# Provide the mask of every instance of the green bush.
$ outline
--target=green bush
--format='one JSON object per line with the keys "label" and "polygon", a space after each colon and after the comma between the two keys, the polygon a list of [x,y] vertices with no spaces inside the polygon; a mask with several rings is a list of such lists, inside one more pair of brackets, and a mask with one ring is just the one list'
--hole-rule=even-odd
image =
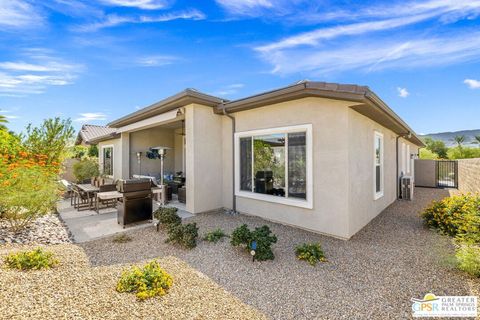
{"label": "green bush", "polygon": [[161,225],[166,226],[172,224],[179,224],[181,223],[181,219],[178,215],[177,213],[178,209],[174,207],[164,207],[162,206],[157,209],[154,213],[154,217],[158,220]]}
{"label": "green bush", "polygon": [[422,212],[422,217],[427,225],[438,230],[442,233],[455,237],[462,242],[475,243],[480,243],[480,195],[464,194],[444,198],[443,200],[435,201]]}
{"label": "green bush", "polygon": [[315,266],[319,261],[322,262],[326,262],[327,260],[322,249],[320,244],[318,243],[304,243],[304,244],[297,246],[295,252],[298,259],[307,261],[309,264]]}
{"label": "green bush", "polygon": [[480,276],[480,247],[476,246],[468,245],[463,245],[456,251],[456,256],[459,269],[479,278]]}
{"label": "green bush", "polygon": [[5,257],[4,262],[9,268],[23,270],[32,270],[48,269],[58,264],[58,260],[54,258],[53,253],[46,251],[44,251],[40,248],[29,251],[24,251],[16,253],[11,253]]}
{"label": "green bush", "polygon": [[257,227],[254,231],[249,230],[248,226],[244,224],[233,231],[231,238],[231,244],[234,246],[238,246],[243,245],[248,251],[252,250],[252,244],[254,240],[257,244],[255,259],[261,261],[274,259],[274,255],[272,250],[271,245],[277,242],[277,237],[272,233],[268,226]]}
{"label": "green bush", "polygon": [[91,179],[93,177],[99,176],[99,170],[98,161],[95,159],[83,159],[73,165],[73,173],[77,180],[78,181],[82,181],[87,179]]}
{"label": "green bush", "polygon": [[216,243],[224,237],[227,237],[227,235],[222,229],[218,228],[214,230],[209,232],[205,235],[203,239],[206,241]]}
{"label": "green bush", "polygon": [[142,267],[135,266],[123,272],[117,284],[116,290],[119,292],[125,292],[136,293],[137,298],[140,300],[144,300],[151,297],[158,296],[162,296],[166,294],[173,283],[172,277],[165,271],[161,267],[159,263],[155,260],[152,260]]}
{"label": "green bush", "polygon": [[172,224],[168,225],[167,233],[168,235],[166,242],[171,242],[176,243],[188,249],[196,248],[196,240],[198,237],[198,228],[195,223],[191,223],[185,224],[177,223],[179,224]]}

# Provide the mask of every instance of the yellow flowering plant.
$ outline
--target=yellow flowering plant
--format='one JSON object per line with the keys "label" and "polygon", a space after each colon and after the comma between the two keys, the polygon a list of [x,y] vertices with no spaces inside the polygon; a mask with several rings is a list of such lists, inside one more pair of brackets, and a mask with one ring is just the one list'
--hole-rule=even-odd
{"label": "yellow flowering plant", "polygon": [[157,260],[153,260],[141,267],[135,266],[124,271],[121,276],[117,284],[116,290],[119,292],[126,292],[135,293],[138,300],[143,300],[157,296],[162,296],[168,293],[168,289],[173,285],[173,278],[165,271],[161,267]]}
{"label": "yellow flowering plant", "polygon": [[54,257],[53,253],[44,250],[40,248],[38,248],[30,251],[23,251],[15,253],[11,253],[5,257],[4,262],[7,267],[12,269],[25,270],[32,270],[49,269],[55,266],[60,262]]}

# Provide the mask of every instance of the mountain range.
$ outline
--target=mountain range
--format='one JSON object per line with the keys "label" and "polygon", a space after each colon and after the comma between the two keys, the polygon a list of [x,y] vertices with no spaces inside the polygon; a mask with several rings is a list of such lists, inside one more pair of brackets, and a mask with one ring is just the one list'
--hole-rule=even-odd
{"label": "mountain range", "polygon": [[474,130],[466,130],[451,132],[446,132],[432,133],[418,136],[421,138],[429,137],[435,140],[440,140],[444,142],[447,147],[451,147],[456,146],[454,139],[455,136],[461,136],[461,135],[465,136],[465,141],[463,144],[464,146],[473,147],[480,147],[479,143],[476,143],[475,136],[480,136],[480,129]]}

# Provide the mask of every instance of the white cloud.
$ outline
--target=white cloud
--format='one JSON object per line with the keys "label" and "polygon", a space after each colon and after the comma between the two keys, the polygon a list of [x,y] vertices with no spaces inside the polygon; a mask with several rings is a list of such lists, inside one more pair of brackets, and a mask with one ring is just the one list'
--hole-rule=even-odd
{"label": "white cloud", "polygon": [[79,113],[79,117],[74,120],[74,121],[79,122],[100,121],[107,120],[107,115],[103,113],[98,112],[96,113]]}
{"label": "white cloud", "polygon": [[465,79],[464,82],[470,89],[480,89],[480,82],[479,80],[469,79]]}
{"label": "white cloud", "polygon": [[19,54],[26,57],[31,61],[25,62],[24,60],[12,61],[0,61],[0,94],[4,96],[7,95],[17,95],[36,94],[43,93],[49,86],[62,86],[72,84],[78,75],[85,68],[81,65],[68,63],[54,56],[48,55],[46,51],[38,49],[31,49]]}
{"label": "white cloud", "polygon": [[176,57],[172,56],[157,55],[153,55],[155,56],[151,56],[141,57],[136,60],[136,64],[140,66],[147,67],[158,67],[172,64],[173,63],[178,60],[180,60]]}
{"label": "white cloud", "polygon": [[244,86],[244,84],[240,83],[235,83],[237,84],[233,84],[225,86],[220,90],[215,92],[214,95],[222,96],[226,96],[235,94],[239,92],[239,90],[243,88]]}
{"label": "white cloud", "polygon": [[272,9],[274,6],[274,0],[215,0],[218,4],[231,14],[235,15],[239,15],[256,16],[260,14],[263,9]]}
{"label": "white cloud", "polygon": [[170,1],[162,0],[101,0],[102,3],[112,6],[129,7],[133,7],[146,10],[152,10],[163,9],[169,6],[170,5]]}
{"label": "white cloud", "polygon": [[398,95],[399,97],[404,98],[408,97],[410,94],[407,89],[408,88],[405,88],[397,87]]}
{"label": "white cloud", "polygon": [[424,67],[449,64],[464,61],[472,60],[480,57],[480,32],[472,32],[468,34],[444,34],[440,37],[435,38],[429,37],[418,37],[414,39],[391,39],[387,37],[367,42],[348,42],[336,47],[317,47],[286,50],[276,50],[266,53],[262,53],[262,58],[267,62],[273,65],[272,73],[288,74],[300,72],[309,72],[314,75],[358,69],[368,72],[390,68],[401,68]]}
{"label": "white cloud", "polygon": [[28,2],[20,0],[1,0],[0,5],[0,26],[4,28],[29,28],[36,27],[43,24],[44,20],[43,16],[41,15],[40,10]]}
{"label": "white cloud", "polygon": [[105,28],[113,27],[125,24],[129,24],[156,23],[182,19],[189,20],[200,20],[205,19],[206,16],[201,12],[197,10],[193,9],[192,10],[161,14],[162,15],[152,15],[130,16],[122,16],[114,14],[107,15],[103,20],[96,22],[88,24],[78,26],[73,29],[74,31],[85,32],[97,31],[97,30]]}

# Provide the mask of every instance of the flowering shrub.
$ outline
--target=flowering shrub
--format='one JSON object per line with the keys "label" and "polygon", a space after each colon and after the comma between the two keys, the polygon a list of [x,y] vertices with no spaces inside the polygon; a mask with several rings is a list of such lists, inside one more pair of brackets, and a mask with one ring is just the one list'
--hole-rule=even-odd
{"label": "flowering shrub", "polygon": [[53,253],[47,251],[43,251],[41,248],[37,248],[37,249],[29,251],[24,251],[16,253],[12,253],[7,256],[4,261],[8,268],[23,270],[31,270],[48,269],[58,264],[58,260],[53,257]]}
{"label": "flowering shrub", "polygon": [[119,292],[134,292],[139,300],[144,300],[151,297],[158,296],[162,296],[166,294],[173,283],[172,277],[160,267],[159,263],[155,259],[142,267],[135,266],[130,269],[123,272],[120,279],[117,284],[116,290]]}
{"label": "flowering shrub", "polygon": [[427,208],[423,211],[422,216],[428,226],[436,229],[445,234],[455,237],[459,240],[471,243],[480,243],[480,195],[476,194],[464,194],[444,198],[443,200],[435,201]]}
{"label": "flowering shrub", "polygon": [[56,202],[61,194],[61,188],[57,181],[61,168],[62,155],[73,129],[69,125],[69,121],[63,122],[56,118],[55,120],[45,120],[44,124],[38,128],[28,127],[27,136],[23,138],[19,136],[0,129],[0,217],[7,220],[13,230],[17,232],[39,217],[53,210]]}
{"label": "flowering shrub", "polygon": [[325,257],[323,250],[321,249],[321,245],[318,243],[305,243],[301,245],[296,247],[296,251],[295,252],[298,259],[307,261],[309,264],[315,266],[317,262],[326,262],[327,260]]}

